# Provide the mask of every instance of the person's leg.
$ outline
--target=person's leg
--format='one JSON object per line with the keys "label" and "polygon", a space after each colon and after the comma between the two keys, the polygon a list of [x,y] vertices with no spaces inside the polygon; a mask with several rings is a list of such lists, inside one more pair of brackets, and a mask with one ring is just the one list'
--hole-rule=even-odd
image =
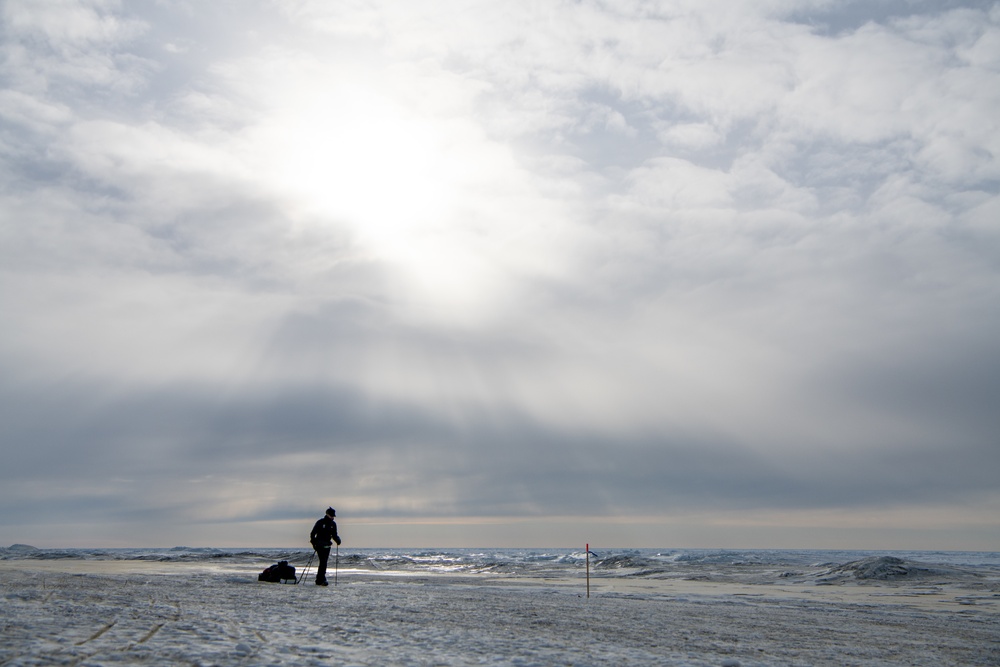
{"label": "person's leg", "polygon": [[319,559],[316,578],[316,584],[322,584],[326,583],[326,571],[331,548],[329,547],[315,549]]}

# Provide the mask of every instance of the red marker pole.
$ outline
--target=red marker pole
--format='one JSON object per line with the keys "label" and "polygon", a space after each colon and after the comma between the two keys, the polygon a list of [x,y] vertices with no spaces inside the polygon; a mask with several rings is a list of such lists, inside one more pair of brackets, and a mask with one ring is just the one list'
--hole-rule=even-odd
{"label": "red marker pole", "polygon": [[589,562],[589,553],[590,555],[589,547],[589,543],[587,543],[585,548],[586,550],[586,568],[587,590],[587,597],[589,600],[590,594],[590,585]]}

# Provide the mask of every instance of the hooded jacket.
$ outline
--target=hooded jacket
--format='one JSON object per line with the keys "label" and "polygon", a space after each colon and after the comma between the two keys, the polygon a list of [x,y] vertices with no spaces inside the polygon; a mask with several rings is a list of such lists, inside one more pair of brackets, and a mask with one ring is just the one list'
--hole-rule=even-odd
{"label": "hooded jacket", "polygon": [[322,548],[330,548],[333,541],[340,545],[342,540],[338,536],[336,523],[331,516],[325,516],[315,523],[310,535],[310,541],[313,547],[317,549]]}

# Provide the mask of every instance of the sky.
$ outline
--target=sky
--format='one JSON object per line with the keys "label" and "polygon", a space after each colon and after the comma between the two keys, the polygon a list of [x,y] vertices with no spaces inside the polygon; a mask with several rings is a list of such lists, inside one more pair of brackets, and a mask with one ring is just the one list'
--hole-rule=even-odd
{"label": "sky", "polygon": [[120,2],[115,0],[0,0],[0,546],[307,546],[307,532],[329,504],[336,508],[345,547],[650,547],[1000,550],[1000,2],[905,0],[551,0],[253,0]]}

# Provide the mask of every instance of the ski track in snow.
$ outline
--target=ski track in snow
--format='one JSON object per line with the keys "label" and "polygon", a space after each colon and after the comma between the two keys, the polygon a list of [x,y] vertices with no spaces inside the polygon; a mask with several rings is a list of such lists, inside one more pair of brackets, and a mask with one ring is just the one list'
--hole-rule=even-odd
{"label": "ski track in snow", "polygon": [[735,594],[703,596],[668,592],[624,593],[605,590],[587,599],[576,583],[440,576],[406,578],[341,575],[338,586],[263,584],[247,573],[180,570],[175,574],[79,574],[10,569],[0,571],[0,666],[159,664],[186,665],[546,665],[674,665],[744,667],[768,665],[1000,665],[1000,615],[993,590],[967,596],[974,604],[943,611],[900,602],[874,604],[824,597],[826,586],[815,588],[816,597]]}

